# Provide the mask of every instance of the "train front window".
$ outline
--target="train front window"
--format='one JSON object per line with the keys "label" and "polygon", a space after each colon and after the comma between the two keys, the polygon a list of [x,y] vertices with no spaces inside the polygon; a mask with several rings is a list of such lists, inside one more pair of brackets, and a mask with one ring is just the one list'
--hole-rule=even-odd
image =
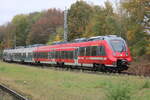
{"label": "train front window", "polygon": [[124,41],[120,40],[111,40],[110,43],[112,47],[115,52],[121,52],[126,51],[126,47]]}

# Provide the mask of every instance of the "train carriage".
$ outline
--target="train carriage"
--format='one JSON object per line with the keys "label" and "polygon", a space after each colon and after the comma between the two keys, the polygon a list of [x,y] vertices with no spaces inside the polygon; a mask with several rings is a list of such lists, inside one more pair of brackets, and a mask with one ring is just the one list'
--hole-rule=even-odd
{"label": "train carriage", "polygon": [[5,49],[3,52],[3,60],[6,61],[11,61],[12,59],[12,50],[10,49]]}
{"label": "train carriage", "polygon": [[28,47],[30,48],[25,48],[23,54],[22,54],[24,58],[23,61],[24,62],[31,63],[35,63],[34,58],[34,56],[33,51],[37,48],[35,47]]}
{"label": "train carriage", "polygon": [[118,71],[122,71],[128,69],[128,66],[129,64],[132,60],[129,49],[124,39],[121,39],[123,38],[112,35],[108,35],[110,36],[102,36],[94,37],[87,39],[84,38],[80,39],[76,39],[75,41],[66,43],[59,43],[51,45],[34,47],[27,48],[13,49],[8,50],[4,50],[4,55],[3,59],[8,60],[12,59],[10,58],[15,58],[11,60],[18,61],[37,63],[56,64],[63,67],[63,66],[70,65],[68,66],[80,67],[84,68],[85,67],[90,67],[94,69],[95,70],[99,70],[106,71],[104,70]]}
{"label": "train carriage", "polygon": [[107,69],[120,71],[124,70],[128,68],[128,64],[132,61],[129,50],[125,42],[122,38],[114,36],[104,36],[102,37],[98,37],[98,40],[96,37],[95,39],[91,38],[91,40],[74,43],[56,44],[58,45],[43,46],[39,47],[34,51],[32,52],[37,55],[35,60],[36,62],[45,63],[49,63],[63,65],[68,65],[86,67],[92,67],[95,69],[100,69],[105,70]]}

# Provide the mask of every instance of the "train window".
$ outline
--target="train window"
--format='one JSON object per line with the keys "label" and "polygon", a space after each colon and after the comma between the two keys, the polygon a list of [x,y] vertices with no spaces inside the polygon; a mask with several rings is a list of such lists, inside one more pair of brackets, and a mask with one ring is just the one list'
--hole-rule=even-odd
{"label": "train window", "polygon": [[59,59],[62,59],[61,52],[60,50],[59,53]]}
{"label": "train window", "polygon": [[71,59],[75,58],[74,57],[74,51],[71,51]]}
{"label": "train window", "polygon": [[65,51],[61,51],[61,55],[62,59],[65,59]]}
{"label": "train window", "polygon": [[89,46],[87,47],[86,48],[86,56],[91,56],[91,47]]}
{"label": "train window", "polygon": [[67,51],[68,53],[69,59],[73,59],[74,56],[73,51]]}
{"label": "train window", "polygon": [[72,59],[72,52],[71,51],[67,52],[69,53],[69,59]]}
{"label": "train window", "polygon": [[45,58],[45,53],[43,51],[41,54],[41,58]]}
{"label": "train window", "polygon": [[53,56],[55,60],[57,57],[57,53],[58,52],[54,51],[54,56]]}
{"label": "train window", "polygon": [[40,52],[37,52],[37,58],[41,58],[41,56]]}
{"label": "train window", "polygon": [[55,54],[54,51],[51,51],[50,54],[51,59],[54,59],[55,58]]}
{"label": "train window", "polygon": [[59,53],[59,58],[62,59],[61,52],[60,50]]}
{"label": "train window", "polygon": [[59,57],[59,52],[57,51],[55,51],[55,59],[58,59]]}
{"label": "train window", "polygon": [[40,52],[37,52],[37,58],[41,58]]}
{"label": "train window", "polygon": [[91,56],[97,56],[97,46],[92,46],[91,49]]}
{"label": "train window", "polygon": [[53,51],[52,54],[52,59],[55,59],[55,51]]}
{"label": "train window", "polygon": [[58,59],[61,59],[61,53],[62,52],[58,51]]}
{"label": "train window", "polygon": [[62,51],[63,57],[64,60],[65,58],[65,51]]}
{"label": "train window", "polygon": [[68,51],[69,55],[69,59],[72,59],[72,55],[71,51]]}
{"label": "train window", "polygon": [[64,54],[63,58],[66,59],[66,54],[64,50],[63,52],[63,56]]}
{"label": "train window", "polygon": [[65,58],[68,59],[69,59],[69,56],[67,51],[65,51]]}
{"label": "train window", "polygon": [[44,58],[47,59],[48,59],[48,52],[44,52]]}
{"label": "train window", "polygon": [[51,51],[49,55],[50,55],[50,59],[51,59],[55,58],[53,56],[53,51]]}
{"label": "train window", "polygon": [[44,53],[40,52],[40,58],[43,58],[43,54]]}
{"label": "train window", "polygon": [[[74,52],[72,51],[56,51],[54,52],[50,52],[49,54],[51,58],[52,60],[52,58],[59,59],[73,59],[74,57]],[[54,54],[55,54],[55,55],[54,56]]]}
{"label": "train window", "polygon": [[58,52],[54,51],[54,59],[58,58],[57,57],[57,53]]}
{"label": "train window", "polygon": [[69,59],[72,59],[72,51],[67,52],[69,53]]}
{"label": "train window", "polygon": [[68,56],[67,51],[64,51],[64,59],[68,59]]}
{"label": "train window", "polygon": [[79,56],[84,56],[85,54],[85,47],[80,47],[79,50]]}
{"label": "train window", "polygon": [[35,59],[36,58],[37,59],[38,58],[37,53],[38,52],[34,52],[33,54]]}
{"label": "train window", "polygon": [[57,51],[54,51],[54,59],[58,58],[57,57]]}
{"label": "train window", "polygon": [[105,47],[104,46],[100,46],[99,51],[100,49],[99,55],[102,56],[106,56]]}
{"label": "train window", "polygon": [[49,59],[48,58],[48,52],[42,52],[38,53],[39,58]]}
{"label": "train window", "polygon": [[66,56],[67,54],[66,58],[69,59],[69,54],[67,50],[66,52]]}
{"label": "train window", "polygon": [[52,57],[53,55],[53,59],[55,59],[56,55],[55,56],[56,52],[55,51],[51,52],[53,53]]}
{"label": "train window", "polygon": [[73,50],[74,55],[74,59],[77,59],[78,55],[78,47],[77,50],[76,48],[74,52]]}
{"label": "train window", "polygon": [[62,51],[62,58],[65,59],[65,51]]}
{"label": "train window", "polygon": [[44,58],[44,56],[42,52],[40,52],[40,58]]}
{"label": "train window", "polygon": [[22,57],[25,58],[26,58],[26,53],[23,53]]}
{"label": "train window", "polygon": [[52,59],[52,52],[49,52],[48,54],[48,58],[51,59]]}
{"label": "train window", "polygon": [[28,53],[28,56],[26,56],[28,59],[32,59],[33,57],[34,56],[35,58],[35,52],[34,55],[31,53],[32,52]]}
{"label": "train window", "polygon": [[70,59],[70,52],[68,51],[66,51],[67,55],[67,59]]}
{"label": "train window", "polygon": [[57,59],[59,59],[59,54],[60,54],[58,50],[57,52],[56,56],[57,54]]}
{"label": "train window", "polygon": [[40,53],[41,57],[39,58],[44,58],[44,54],[41,52]]}
{"label": "train window", "polygon": [[60,56],[62,60],[63,58],[63,51],[60,51]]}

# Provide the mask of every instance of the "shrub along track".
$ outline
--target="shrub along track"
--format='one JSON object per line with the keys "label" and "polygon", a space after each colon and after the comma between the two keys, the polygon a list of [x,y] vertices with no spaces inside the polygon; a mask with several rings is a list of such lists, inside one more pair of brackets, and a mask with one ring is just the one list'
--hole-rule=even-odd
{"label": "shrub along track", "polygon": [[[4,95],[9,94],[10,97],[11,95],[12,100],[29,100],[18,93],[13,90],[9,88],[4,85],[0,84],[0,87],[1,91],[4,91],[0,93],[2,93],[3,94],[0,94],[6,97],[4,98],[8,98]],[[0,98],[0,99],[3,98],[2,96]]]}

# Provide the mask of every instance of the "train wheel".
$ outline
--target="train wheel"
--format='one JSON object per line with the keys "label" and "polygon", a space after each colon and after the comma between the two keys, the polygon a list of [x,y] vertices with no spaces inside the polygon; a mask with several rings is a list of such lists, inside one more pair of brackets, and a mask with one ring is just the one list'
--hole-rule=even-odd
{"label": "train wheel", "polygon": [[64,68],[64,62],[61,62],[60,65],[61,68]]}
{"label": "train wheel", "polygon": [[107,69],[106,69],[104,64],[100,64],[99,67],[99,71],[103,72],[107,72]]}
{"label": "train wheel", "polygon": [[95,71],[100,71],[105,72],[106,70],[105,65],[103,64],[93,64],[93,66],[92,70]]}
{"label": "train wheel", "polygon": [[97,71],[98,70],[98,66],[100,65],[94,63],[92,69],[92,71]]}

